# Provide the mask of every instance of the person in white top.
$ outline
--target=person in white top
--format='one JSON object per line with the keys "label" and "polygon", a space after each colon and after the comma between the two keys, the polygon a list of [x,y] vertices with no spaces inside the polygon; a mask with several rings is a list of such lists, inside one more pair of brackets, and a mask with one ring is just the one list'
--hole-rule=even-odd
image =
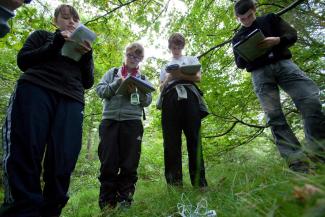
{"label": "person in white top", "polygon": [[168,185],[177,186],[182,186],[182,154],[181,150],[182,142],[182,131],[184,131],[187,143],[190,179],[193,186],[206,187],[207,183],[205,176],[205,172],[200,135],[201,119],[207,115],[206,108],[202,114],[201,104],[204,108],[203,98],[202,100],[201,92],[195,84],[195,82],[200,82],[201,78],[201,72],[200,70],[192,75],[183,74],[179,69],[169,71],[168,67],[175,64],[182,65],[188,65],[199,64],[198,58],[190,56],[185,56],[182,54],[185,44],[185,39],[183,35],[179,33],[175,33],[170,36],[168,42],[172,55],[172,59],[166,66],[162,68],[160,75],[160,85],[161,95],[162,125],[164,144],[165,177]]}

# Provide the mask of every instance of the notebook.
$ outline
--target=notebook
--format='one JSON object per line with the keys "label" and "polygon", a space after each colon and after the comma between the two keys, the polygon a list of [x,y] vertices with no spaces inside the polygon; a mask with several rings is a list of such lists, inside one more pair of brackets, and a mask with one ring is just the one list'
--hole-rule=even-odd
{"label": "notebook", "polygon": [[180,66],[177,64],[172,64],[174,65],[170,65],[166,67],[166,71],[167,73],[173,70],[178,70],[178,69],[183,73],[189,75],[194,75],[201,69],[201,65],[200,64],[188,65],[184,65]]}
{"label": "notebook", "polygon": [[261,30],[257,29],[253,31],[242,40],[237,43],[233,46],[234,49],[245,61],[250,62],[254,61],[254,60],[263,55],[267,53],[271,48],[259,48],[257,47],[258,43],[265,39],[265,37]]}
{"label": "notebook", "polygon": [[155,89],[151,83],[149,81],[129,75],[128,75],[122,83],[116,92],[116,94],[128,95],[127,89],[128,85],[128,84],[132,83],[137,87],[139,91],[145,94],[155,91]]}
{"label": "notebook", "polygon": [[[91,44],[96,38],[96,34],[82,24],[80,24],[71,35],[70,38],[71,39],[79,43],[84,41],[86,40],[90,42]],[[66,41],[63,46],[61,51],[61,55],[66,56],[76,61],[78,61],[80,60],[82,56],[79,52],[75,51],[75,48],[80,45],[77,44],[77,43],[69,41]]]}

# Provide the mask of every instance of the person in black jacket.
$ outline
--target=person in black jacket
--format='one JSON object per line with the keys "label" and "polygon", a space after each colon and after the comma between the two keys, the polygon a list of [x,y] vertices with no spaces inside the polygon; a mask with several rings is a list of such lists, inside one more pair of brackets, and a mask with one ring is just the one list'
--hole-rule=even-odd
{"label": "person in black jacket", "polygon": [[10,28],[7,22],[9,22],[7,21],[15,16],[15,15],[14,11],[20,7],[25,3],[27,4],[31,2],[31,0],[0,0],[0,38],[4,37],[10,30]]}
{"label": "person in black jacket", "polygon": [[[59,216],[68,199],[67,193],[71,174],[74,169],[81,147],[82,129],[84,102],[84,89],[90,88],[94,83],[92,50],[88,42],[80,43],[76,50],[83,56],[78,62],[61,55],[61,48],[79,23],[79,17],[77,11],[70,5],[61,5],[55,11],[54,15],[56,24],[58,28],[54,33],[41,30],[37,30],[30,35],[18,54],[17,60],[19,68],[24,72],[20,77],[9,103],[6,120],[3,127],[3,136],[4,156],[3,160],[5,197],[0,216],[13,216],[17,217],[38,216]],[[43,174],[44,186],[40,182],[40,174]]]}
{"label": "person in black jacket", "polygon": [[240,0],[234,5],[236,17],[242,26],[233,38],[232,43],[234,45],[250,33],[256,29],[260,29],[265,36],[265,39],[259,43],[256,49],[269,47],[270,51],[254,60],[250,62],[245,61],[234,49],[235,62],[238,67],[246,70],[251,73],[255,92],[265,113],[277,146],[281,155],[286,161],[293,171],[309,173],[309,161],[298,140],[289,126],[281,107],[279,88],[280,87],[291,97],[302,116],[304,124],[305,136],[308,142],[307,151],[311,159],[317,162],[325,162],[325,118],[319,96],[320,91],[316,84],[301,71],[291,60],[292,55],[289,49],[297,40],[297,31],[277,15],[273,13],[258,17],[256,17],[256,9],[253,0]]}

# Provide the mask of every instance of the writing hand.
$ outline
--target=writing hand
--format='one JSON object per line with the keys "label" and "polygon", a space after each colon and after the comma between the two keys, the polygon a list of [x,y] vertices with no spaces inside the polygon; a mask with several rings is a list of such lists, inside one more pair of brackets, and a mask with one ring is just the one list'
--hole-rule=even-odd
{"label": "writing hand", "polygon": [[84,43],[80,43],[74,42],[78,44],[78,46],[74,49],[78,52],[83,55],[87,53],[92,50],[90,42],[86,41],[82,42]]}
{"label": "writing hand", "polygon": [[264,40],[259,43],[258,44],[258,48],[269,48],[274,46],[280,43],[280,37],[266,37]]}
{"label": "writing hand", "polygon": [[63,36],[66,41],[71,41],[73,40],[69,39],[72,33],[72,31],[66,30],[62,31],[61,32],[62,37]]}

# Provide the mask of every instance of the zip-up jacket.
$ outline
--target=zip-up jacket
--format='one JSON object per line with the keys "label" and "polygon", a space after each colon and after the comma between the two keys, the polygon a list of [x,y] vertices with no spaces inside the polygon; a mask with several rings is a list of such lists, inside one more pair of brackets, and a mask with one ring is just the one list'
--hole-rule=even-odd
{"label": "zip-up jacket", "polygon": [[88,89],[91,88],[94,82],[94,77],[93,73],[94,67],[92,55],[92,51],[89,52],[83,55],[81,59],[77,62],[67,57],[61,55],[61,49],[65,41],[59,30],[53,33],[42,30],[37,30],[28,37],[23,47],[18,53],[17,62],[20,69],[24,72],[19,79],[26,80],[32,83],[57,92],[72,98],[84,104],[84,89]]}
{"label": "zip-up jacket", "polygon": [[247,62],[242,58],[240,57],[238,53],[234,51],[235,61],[237,67],[242,69],[246,68],[246,70],[250,72],[263,66],[285,59],[291,59],[292,55],[289,49],[297,40],[297,31],[286,22],[279,16],[275,14],[271,13],[264,16],[257,17],[250,27],[246,27],[242,26],[241,28],[232,39],[232,46],[244,38],[254,30],[259,28],[263,33],[265,37],[280,37],[280,43],[272,48],[269,52],[253,61],[254,62]]}
{"label": "zip-up jacket", "polygon": [[[120,121],[129,120],[141,120],[143,108],[149,106],[152,101],[152,97],[150,93],[145,94],[139,91],[139,95],[140,105],[132,105],[130,102],[130,96],[120,95],[122,94],[115,94],[121,84],[122,80],[120,71],[117,73],[114,72],[115,68],[112,68],[104,75],[99,83],[96,88],[96,92],[100,98],[104,99],[103,113],[102,118],[104,119],[108,119]],[[138,73],[136,76],[137,78],[141,78],[141,74]]]}

